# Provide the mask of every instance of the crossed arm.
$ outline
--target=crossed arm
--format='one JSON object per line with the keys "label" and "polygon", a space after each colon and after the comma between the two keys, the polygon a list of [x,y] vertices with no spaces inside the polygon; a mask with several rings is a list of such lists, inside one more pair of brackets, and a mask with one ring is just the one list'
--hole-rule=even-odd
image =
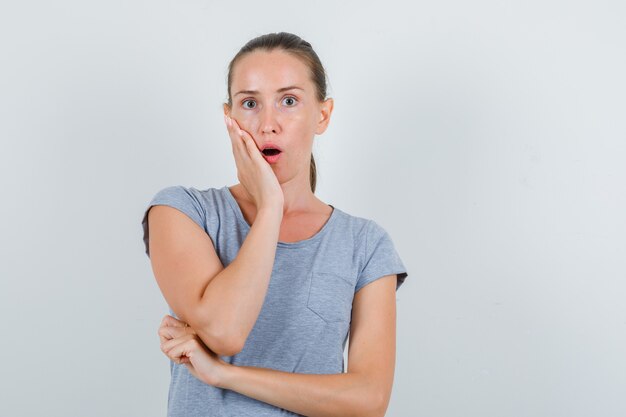
{"label": "crossed arm", "polygon": [[[362,287],[353,298],[347,373],[333,374],[299,374],[258,367],[234,366],[222,361],[215,352],[226,356],[236,351],[241,338],[208,331],[205,324],[197,317],[213,317],[219,312],[224,318],[244,316],[246,320],[235,325],[229,323],[226,328],[249,328],[262,303],[271,270],[271,264],[265,264],[263,272],[258,270],[264,259],[273,259],[273,252],[262,253],[268,246],[266,241],[276,242],[276,219],[271,215],[258,215],[238,255],[243,261],[230,263],[227,278],[210,239],[202,229],[185,215],[174,209],[165,208],[150,212],[150,251],[156,278],[168,303],[181,318],[194,328],[162,326],[159,330],[162,351],[177,363],[185,363],[194,376],[208,384],[228,389],[290,411],[310,417],[348,416],[371,417],[384,416],[390,398],[395,366],[396,310],[395,298],[397,278],[395,274],[382,277]],[[202,295],[208,287],[207,276],[211,276],[210,281],[212,286],[223,283],[219,298],[206,299]],[[241,313],[232,297],[240,297],[245,294],[247,315]],[[225,339],[239,341],[236,343],[216,343]],[[208,348],[210,342],[220,351]],[[259,284],[254,288],[249,282]],[[257,272],[257,279],[250,279]]]}
{"label": "crossed arm", "polygon": [[265,368],[241,366],[229,366],[219,387],[233,390],[242,394],[296,413],[311,417],[351,416],[366,417],[381,417],[385,415],[391,393],[395,364],[395,334],[396,314],[395,307],[396,275],[388,275],[365,286],[354,295],[347,373],[335,374],[302,374],[286,372]]}

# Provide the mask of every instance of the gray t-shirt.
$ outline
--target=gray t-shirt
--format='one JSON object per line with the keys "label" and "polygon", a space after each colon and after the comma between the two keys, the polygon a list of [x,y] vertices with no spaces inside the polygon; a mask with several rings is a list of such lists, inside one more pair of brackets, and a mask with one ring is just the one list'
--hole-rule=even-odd
{"label": "gray t-shirt", "polygon": [[[219,356],[223,360],[234,365],[262,367],[295,373],[322,374],[335,374],[344,372],[343,354],[349,332],[353,297],[363,286],[386,275],[397,274],[397,290],[408,275],[388,233],[374,221],[350,215],[331,205],[334,211],[321,230],[310,238],[296,242],[278,242],[272,273],[263,305],[256,322],[241,352],[232,356]],[[147,213],[152,205],[165,205],[173,207],[186,214],[208,234],[224,267],[234,260],[250,229],[237,202],[227,186],[202,190],[178,185],[164,188],[155,195],[145,211],[142,221],[146,253],[149,257]],[[185,365],[170,361],[171,379],[168,398],[168,417],[223,416],[227,417],[295,416],[300,415],[230,390],[217,388],[200,381],[190,374]],[[170,307],[170,315],[177,317]]]}

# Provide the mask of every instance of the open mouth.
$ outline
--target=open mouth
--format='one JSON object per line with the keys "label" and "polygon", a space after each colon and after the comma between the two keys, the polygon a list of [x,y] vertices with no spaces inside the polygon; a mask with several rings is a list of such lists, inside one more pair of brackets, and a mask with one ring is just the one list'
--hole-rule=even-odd
{"label": "open mouth", "polygon": [[262,151],[265,155],[270,156],[276,155],[280,153],[281,151],[277,149],[273,148],[267,148]]}

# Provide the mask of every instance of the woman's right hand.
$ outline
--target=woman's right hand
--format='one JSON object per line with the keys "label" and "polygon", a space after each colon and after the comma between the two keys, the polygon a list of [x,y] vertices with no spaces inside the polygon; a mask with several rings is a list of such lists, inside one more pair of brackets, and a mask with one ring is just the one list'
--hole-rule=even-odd
{"label": "woman's right hand", "polygon": [[284,197],[282,189],[274,172],[270,164],[266,161],[251,135],[240,128],[236,120],[225,115],[225,119],[227,127],[231,140],[232,148],[237,168],[237,175],[238,179],[252,197],[258,210],[264,207],[269,207],[273,208],[280,207],[281,213],[284,201]]}

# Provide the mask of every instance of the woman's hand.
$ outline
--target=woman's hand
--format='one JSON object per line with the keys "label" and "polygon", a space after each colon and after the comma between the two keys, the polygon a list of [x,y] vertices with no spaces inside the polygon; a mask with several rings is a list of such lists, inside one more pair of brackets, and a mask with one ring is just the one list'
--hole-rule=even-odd
{"label": "woman's hand", "polygon": [[241,183],[252,197],[257,208],[265,207],[280,208],[282,214],[282,209],[284,202],[284,198],[281,186],[270,164],[266,161],[251,135],[240,128],[236,120],[225,115],[225,119],[232,146],[234,156],[237,168],[237,177]]}
{"label": "woman's hand", "polygon": [[193,376],[202,381],[210,385],[219,386],[226,368],[229,364],[220,359],[218,355],[210,350],[197,335],[195,331],[185,323],[167,314],[163,319],[158,331],[161,343],[161,350],[172,360],[178,364],[184,364]]}

